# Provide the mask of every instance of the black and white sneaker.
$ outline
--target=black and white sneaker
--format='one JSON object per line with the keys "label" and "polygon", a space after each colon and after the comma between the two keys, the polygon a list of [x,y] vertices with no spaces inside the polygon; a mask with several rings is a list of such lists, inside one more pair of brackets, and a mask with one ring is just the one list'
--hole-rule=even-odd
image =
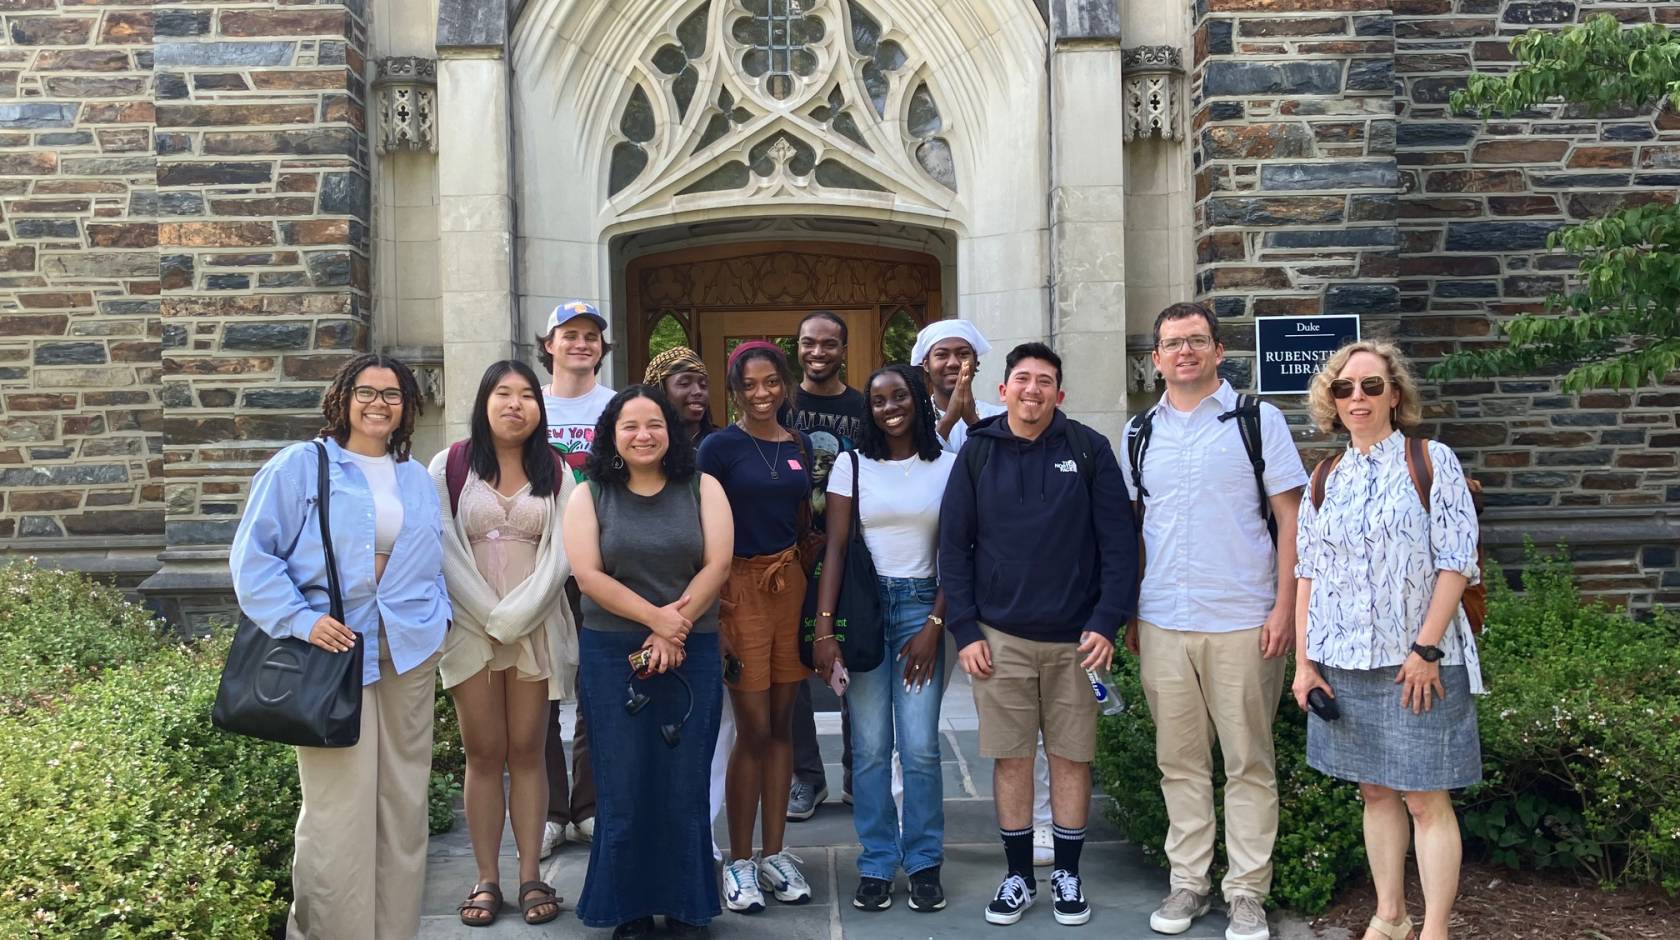
{"label": "black and white sneaker", "polygon": [[1024,913],[1032,904],[1036,896],[1036,886],[1029,887],[1024,878],[1018,874],[1010,873],[1002,882],[995,896],[986,909],[985,918],[990,923],[1000,925],[1010,925],[1019,921]]}
{"label": "black and white sneaker", "polygon": [[887,910],[892,905],[892,882],[870,877],[862,877],[853,900],[853,906],[860,910],[873,912]]}
{"label": "black and white sneaker", "polygon": [[940,866],[936,865],[917,871],[909,876],[909,891],[908,904],[911,910],[918,912],[931,912],[943,909],[947,905],[940,879]]}
{"label": "black and white sneaker", "polygon": [[1059,924],[1073,926],[1087,924],[1091,915],[1090,907],[1083,894],[1080,876],[1063,869],[1055,869],[1051,876],[1052,891],[1054,898],[1054,915]]}

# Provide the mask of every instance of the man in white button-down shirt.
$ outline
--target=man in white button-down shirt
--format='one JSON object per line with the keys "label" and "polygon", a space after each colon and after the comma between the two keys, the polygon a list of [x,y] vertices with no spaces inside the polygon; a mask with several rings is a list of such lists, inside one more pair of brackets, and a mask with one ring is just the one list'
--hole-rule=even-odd
{"label": "man in white button-down shirt", "polygon": [[[1281,695],[1286,652],[1292,647],[1296,515],[1307,476],[1281,411],[1266,403],[1256,403],[1263,470],[1257,471],[1245,444],[1238,395],[1217,371],[1223,355],[1216,317],[1203,305],[1179,302],[1162,311],[1155,323],[1153,360],[1168,386],[1160,403],[1128,427],[1125,474],[1132,499],[1142,501],[1143,578],[1137,620],[1127,632],[1127,647],[1141,657],[1141,679],[1157,728],[1157,756],[1170,826],[1164,849],[1171,866],[1171,893],[1150,919],[1157,933],[1180,934],[1208,910],[1216,830],[1211,763],[1213,734],[1217,734],[1226,769],[1226,844],[1230,867],[1221,887],[1230,916],[1226,940],[1263,940],[1270,936],[1263,905],[1270,888],[1279,809],[1271,728]],[[1131,440],[1145,420],[1150,427],[1135,476]],[[1267,509],[1276,521],[1276,545],[1267,527]]]}

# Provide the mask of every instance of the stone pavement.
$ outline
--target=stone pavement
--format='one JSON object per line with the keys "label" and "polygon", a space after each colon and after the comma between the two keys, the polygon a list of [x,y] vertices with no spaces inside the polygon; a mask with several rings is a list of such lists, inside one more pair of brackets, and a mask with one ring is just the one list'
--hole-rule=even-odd
{"label": "stone pavement", "polygon": [[[971,692],[965,676],[957,676],[946,695],[942,717],[942,752],[946,799],[946,860],[941,873],[949,904],[944,911],[926,915],[910,911],[904,901],[905,878],[898,878],[892,909],[865,915],[849,903],[857,882],[857,847],[849,807],[839,801],[839,714],[818,713],[818,730],[829,773],[830,798],[810,821],[788,824],[787,845],[800,858],[815,895],[809,904],[792,908],[771,900],[765,913],[748,917],[724,911],[712,924],[713,937],[752,940],[911,940],[964,937],[983,932],[1012,940],[1081,936],[1055,922],[1046,897],[1048,869],[1040,869],[1040,902],[1013,928],[993,928],[981,916],[1002,874],[1002,854],[992,807],[990,761],[980,758]],[[463,820],[454,830],[431,840],[421,935],[426,940],[538,937],[607,939],[610,931],[585,928],[576,918],[573,905],[582,889],[589,847],[567,844],[544,864],[544,876],[567,901],[559,920],[536,928],[521,923],[516,907],[509,905],[493,929],[473,928],[460,924],[454,909],[476,878]],[[1148,914],[1167,891],[1166,873],[1125,840],[1104,816],[1105,797],[1096,797],[1081,866],[1094,915],[1085,929],[1107,940],[1140,940],[1159,937],[1148,929]],[[1216,910],[1181,937],[1187,940],[1222,940],[1226,918]],[[1278,940],[1308,940],[1314,935],[1299,919],[1273,915]],[[517,870],[511,834],[505,833],[502,847],[504,891],[515,891]],[[721,842],[725,837],[721,817],[716,831]]]}

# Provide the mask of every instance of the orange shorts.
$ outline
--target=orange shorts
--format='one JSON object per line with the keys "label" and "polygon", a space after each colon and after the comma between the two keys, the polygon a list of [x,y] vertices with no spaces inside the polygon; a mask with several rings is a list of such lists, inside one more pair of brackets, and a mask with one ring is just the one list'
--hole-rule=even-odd
{"label": "orange shorts", "polygon": [[772,684],[801,682],[810,674],[798,657],[798,633],[807,582],[794,547],[777,554],[733,559],[730,574],[720,594],[719,629],[727,650],[743,662],[740,679],[729,687],[742,692],[766,692]]}

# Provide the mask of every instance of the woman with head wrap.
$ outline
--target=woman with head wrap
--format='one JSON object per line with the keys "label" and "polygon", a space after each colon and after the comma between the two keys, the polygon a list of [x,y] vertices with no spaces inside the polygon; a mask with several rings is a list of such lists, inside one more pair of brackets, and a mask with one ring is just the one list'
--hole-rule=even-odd
{"label": "woman with head wrap", "polygon": [[980,365],[980,358],[992,348],[971,321],[959,319],[934,321],[919,332],[911,356],[911,364],[925,370],[937,420],[936,431],[945,450],[954,453],[960,449],[971,428],[982,420],[1003,412],[1003,407],[975,399],[971,385]]}
{"label": "woman with head wrap", "polygon": [[709,375],[705,364],[690,347],[678,346],[665,351],[651,360],[644,374],[644,383],[661,389],[676,409],[688,435],[691,445],[697,450],[702,439],[716,429],[711,420],[709,392]]}

